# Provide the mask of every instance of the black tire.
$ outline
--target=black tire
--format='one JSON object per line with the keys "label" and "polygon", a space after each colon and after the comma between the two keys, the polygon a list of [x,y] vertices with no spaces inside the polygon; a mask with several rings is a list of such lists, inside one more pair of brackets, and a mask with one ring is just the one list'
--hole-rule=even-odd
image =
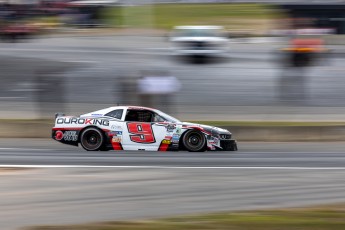
{"label": "black tire", "polygon": [[104,140],[104,136],[102,132],[99,129],[91,127],[89,128],[87,128],[81,133],[80,140],[81,145],[85,150],[90,151],[97,151],[102,149],[103,148]]}
{"label": "black tire", "polygon": [[186,149],[187,150],[191,152],[201,152],[205,151],[206,141],[205,135],[199,131],[197,130],[190,130],[186,132],[186,133],[183,137],[182,141],[184,146]]}

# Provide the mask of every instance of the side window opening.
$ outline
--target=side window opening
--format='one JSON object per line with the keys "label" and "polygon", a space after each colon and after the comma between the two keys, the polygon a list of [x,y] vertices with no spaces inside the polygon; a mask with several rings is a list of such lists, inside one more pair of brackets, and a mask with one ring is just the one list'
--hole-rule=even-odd
{"label": "side window opening", "polygon": [[105,116],[107,116],[115,118],[120,120],[122,118],[123,110],[124,109],[117,109],[119,110],[114,110],[104,115]]}
{"label": "side window opening", "polygon": [[126,113],[125,121],[138,121],[138,116],[137,111],[131,110],[127,110],[127,115]]}
{"label": "side window opening", "polygon": [[125,121],[129,121],[146,122],[152,122],[153,115],[152,112],[143,110],[128,110],[125,119]]}
{"label": "side window opening", "polygon": [[155,113],[154,116],[153,122],[166,122],[167,120],[161,116]]}

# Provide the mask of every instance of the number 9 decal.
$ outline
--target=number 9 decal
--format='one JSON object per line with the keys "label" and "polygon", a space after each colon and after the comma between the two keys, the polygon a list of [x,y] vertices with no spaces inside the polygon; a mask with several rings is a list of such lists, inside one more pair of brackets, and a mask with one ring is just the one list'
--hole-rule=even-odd
{"label": "number 9 decal", "polygon": [[152,143],[156,143],[152,128],[150,123],[144,123],[130,122],[132,123],[127,123],[128,130],[130,135],[129,134],[131,142],[143,143],[147,143],[145,144]]}

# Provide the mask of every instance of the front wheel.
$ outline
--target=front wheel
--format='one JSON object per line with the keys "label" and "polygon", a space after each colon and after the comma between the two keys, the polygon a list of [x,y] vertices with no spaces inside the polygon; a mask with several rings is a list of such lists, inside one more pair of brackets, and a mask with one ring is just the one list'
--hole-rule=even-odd
{"label": "front wheel", "polygon": [[97,151],[101,149],[102,149],[103,144],[104,140],[104,137],[101,131],[95,128],[86,128],[82,133],[80,139],[81,146],[86,150],[89,151]]}
{"label": "front wheel", "polygon": [[186,132],[186,133],[183,137],[183,144],[186,149],[191,152],[201,152],[205,151],[206,142],[205,135],[199,131],[197,130],[190,130]]}

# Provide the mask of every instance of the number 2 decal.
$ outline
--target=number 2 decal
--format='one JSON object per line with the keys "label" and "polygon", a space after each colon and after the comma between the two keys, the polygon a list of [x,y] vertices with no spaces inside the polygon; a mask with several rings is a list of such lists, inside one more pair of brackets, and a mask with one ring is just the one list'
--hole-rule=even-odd
{"label": "number 2 decal", "polygon": [[130,122],[132,123],[127,123],[128,130],[130,135],[130,140],[134,142],[141,143],[156,143],[153,131],[150,123],[144,123]]}

